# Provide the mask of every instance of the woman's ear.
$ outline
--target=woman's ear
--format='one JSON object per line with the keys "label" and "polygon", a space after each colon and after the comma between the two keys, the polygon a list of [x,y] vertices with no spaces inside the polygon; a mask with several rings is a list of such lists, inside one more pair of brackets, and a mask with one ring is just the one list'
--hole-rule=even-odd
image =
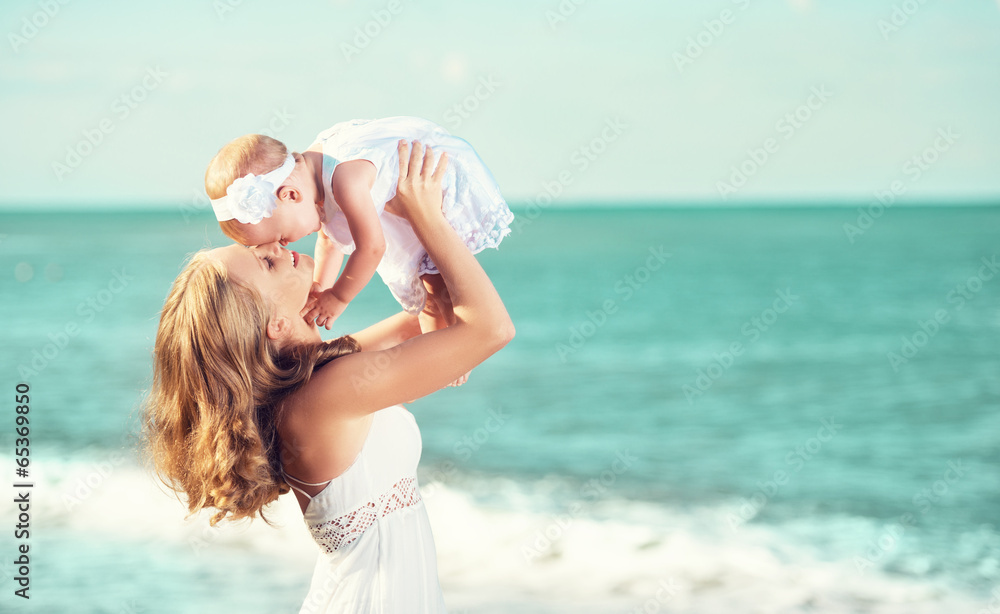
{"label": "woman's ear", "polygon": [[266,333],[269,339],[276,341],[285,338],[291,331],[291,322],[284,316],[279,315],[277,316],[273,316],[268,322],[266,329]]}

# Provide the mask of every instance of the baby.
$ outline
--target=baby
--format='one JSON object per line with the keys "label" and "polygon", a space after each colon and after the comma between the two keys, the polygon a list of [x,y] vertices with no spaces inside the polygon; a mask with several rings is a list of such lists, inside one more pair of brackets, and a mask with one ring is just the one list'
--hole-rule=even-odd
{"label": "baby", "polygon": [[[422,332],[440,329],[454,322],[450,300],[440,275],[406,220],[385,209],[395,194],[399,168],[397,147],[400,140],[417,140],[432,150],[447,153],[443,210],[446,218],[474,254],[486,248],[497,248],[509,231],[513,217],[492,175],[470,144],[430,121],[412,117],[395,117],[373,120],[356,120],[340,123],[319,134],[313,144],[302,153],[289,153],[284,143],[260,134],[241,137],[224,146],[210,163],[205,176],[206,189],[223,232],[243,245],[253,246],[274,242],[284,245],[319,231],[315,251],[314,295],[305,318],[328,328],[377,271],[403,309],[418,316]],[[341,273],[344,255],[350,256]]]}

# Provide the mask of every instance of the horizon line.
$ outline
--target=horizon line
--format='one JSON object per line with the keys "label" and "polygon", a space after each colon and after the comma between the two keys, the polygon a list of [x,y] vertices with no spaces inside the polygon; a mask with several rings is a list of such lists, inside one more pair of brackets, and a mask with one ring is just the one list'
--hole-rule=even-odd
{"label": "horizon line", "polygon": [[[593,199],[566,201],[557,201],[541,205],[527,199],[507,200],[508,205],[515,210],[548,209],[571,210],[588,209],[592,210],[611,209],[696,209],[783,208],[850,208],[880,205],[885,208],[932,208],[985,207],[1000,206],[1000,195],[994,196],[953,198],[943,197],[929,197],[882,204],[873,199],[841,198],[798,198],[790,197],[768,198],[748,198],[736,200],[724,200],[703,198],[675,199],[634,199],[614,201]],[[152,201],[134,203],[54,202],[34,202],[26,203],[0,202],[0,213],[70,213],[74,212],[147,213],[164,212],[181,210],[194,214],[211,211],[208,206],[201,203],[195,204],[189,200],[184,202]]]}

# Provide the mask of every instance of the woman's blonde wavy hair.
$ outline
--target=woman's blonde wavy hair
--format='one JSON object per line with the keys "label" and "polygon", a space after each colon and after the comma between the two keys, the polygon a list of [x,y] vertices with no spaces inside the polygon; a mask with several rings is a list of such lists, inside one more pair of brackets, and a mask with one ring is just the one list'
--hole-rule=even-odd
{"label": "woman's blonde wavy hair", "polygon": [[[250,134],[235,139],[223,147],[209,163],[205,176],[205,190],[210,199],[221,198],[226,195],[227,188],[237,179],[249,173],[260,175],[280,167],[284,162],[288,153],[287,147],[281,142],[269,136],[258,134]],[[247,226],[233,219],[220,222],[220,228],[227,236],[244,245],[248,244],[248,236],[244,231]]]}
{"label": "woman's blonde wavy hair", "polygon": [[265,334],[271,308],[256,289],[231,277],[222,263],[199,251],[175,280],[162,311],[154,348],[154,381],[144,408],[143,426],[145,451],[161,481],[178,493],[185,493],[191,515],[206,507],[218,510],[210,520],[212,526],[224,519],[254,518],[258,513],[268,523],[262,508],[290,490],[280,474],[281,443],[276,429],[284,397],[308,381],[315,370],[335,358],[361,349],[349,335],[328,343],[281,348]]}

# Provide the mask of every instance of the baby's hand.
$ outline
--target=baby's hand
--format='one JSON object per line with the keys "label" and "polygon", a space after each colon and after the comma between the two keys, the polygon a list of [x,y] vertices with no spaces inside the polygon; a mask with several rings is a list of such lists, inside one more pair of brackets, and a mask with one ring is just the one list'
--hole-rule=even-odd
{"label": "baby's hand", "polygon": [[313,282],[306,303],[300,312],[300,316],[310,325],[314,322],[308,318],[308,314],[314,310],[318,297],[323,293],[322,286],[317,282]]}
{"label": "baby's hand", "polygon": [[346,308],[347,303],[338,298],[331,289],[319,290],[319,284],[314,283],[310,297],[304,309],[306,322],[311,323],[315,320],[317,326],[324,327],[329,331],[335,319],[341,315]]}

